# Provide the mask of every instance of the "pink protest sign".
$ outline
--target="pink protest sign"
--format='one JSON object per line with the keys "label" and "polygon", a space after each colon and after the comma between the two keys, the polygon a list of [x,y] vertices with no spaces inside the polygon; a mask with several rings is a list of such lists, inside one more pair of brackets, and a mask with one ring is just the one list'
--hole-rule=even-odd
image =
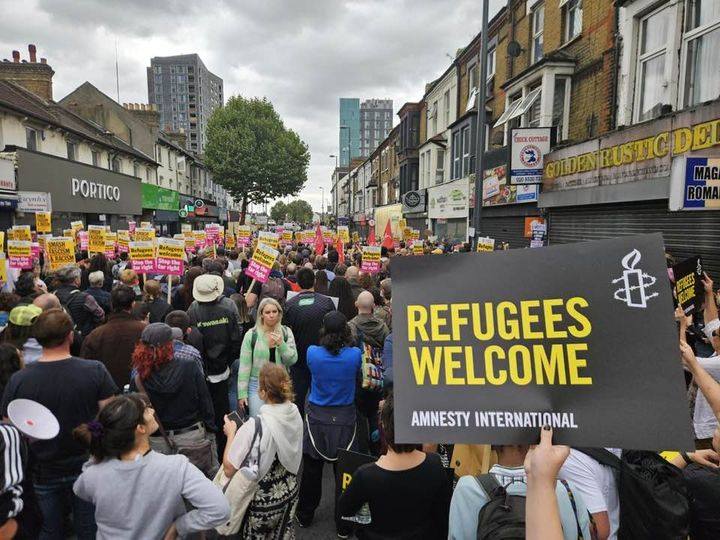
{"label": "pink protest sign", "polygon": [[128,221],[128,230],[130,235],[133,235],[136,229],[136,225],[137,225],[135,221]]}
{"label": "pink protest sign", "polygon": [[80,244],[80,249],[86,251],[87,251],[89,246],[89,233],[86,231],[79,231],[78,236]]}
{"label": "pink protest sign", "polygon": [[381,246],[363,246],[362,251],[362,260],[361,271],[366,273],[375,274],[379,272],[381,268]]}
{"label": "pink protest sign", "polygon": [[279,254],[278,251],[262,243],[258,243],[253,255],[245,272],[249,276],[253,279],[263,283],[267,282],[273,265]]}
{"label": "pink protest sign", "polygon": [[40,248],[40,244],[37,242],[32,242],[31,245],[31,254],[33,258],[39,258]]}
{"label": "pink protest sign", "polygon": [[149,241],[139,241],[135,242],[129,242],[129,251],[133,270],[138,273],[147,273],[156,271],[155,258],[153,242]]}
{"label": "pink protest sign", "polygon": [[31,269],[33,266],[31,245],[31,241],[12,240],[8,240],[7,243],[8,258],[9,268],[22,269]]}

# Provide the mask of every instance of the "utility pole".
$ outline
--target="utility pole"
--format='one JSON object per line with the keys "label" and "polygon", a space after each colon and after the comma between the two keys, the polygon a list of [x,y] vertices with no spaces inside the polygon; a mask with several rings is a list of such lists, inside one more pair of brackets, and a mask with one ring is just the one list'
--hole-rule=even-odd
{"label": "utility pole", "polygon": [[324,187],[320,187],[321,193],[321,224],[325,225],[324,224],[324,193],[325,189]]}
{"label": "utility pole", "polygon": [[489,0],[483,0],[482,25],[480,60],[480,73],[478,78],[477,105],[477,135],[475,183],[475,194],[473,220],[474,234],[473,249],[477,249],[477,242],[480,235],[480,229],[482,205],[482,191],[484,168],[485,138],[485,130],[487,74],[488,24]]}

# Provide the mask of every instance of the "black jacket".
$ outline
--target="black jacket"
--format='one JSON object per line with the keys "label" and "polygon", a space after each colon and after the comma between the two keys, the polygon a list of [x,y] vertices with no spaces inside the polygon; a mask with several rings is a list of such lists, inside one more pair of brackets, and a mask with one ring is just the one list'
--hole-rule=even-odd
{"label": "black jacket", "polygon": [[[147,379],[142,381],[151,401],[152,405],[166,430],[174,430],[188,427],[200,421],[204,423],[208,430],[217,431],[214,422],[214,410],[207,386],[202,373],[197,363],[191,359],[179,358],[173,358],[170,362],[162,366],[151,374]],[[131,391],[138,391],[134,378],[130,384]]]}
{"label": "black jacket", "polygon": [[239,356],[242,340],[242,331],[237,310],[234,303],[229,299],[222,297],[215,301],[206,303],[193,302],[188,310],[188,314],[192,325],[197,327],[202,334],[204,349],[203,359],[207,375],[219,375],[226,371]]}
{"label": "black jacket", "polygon": [[55,290],[55,294],[63,306],[72,318],[77,330],[82,337],[86,336],[102,322],[105,314],[103,310],[92,296],[87,293],[80,291],[75,285],[63,285]]}

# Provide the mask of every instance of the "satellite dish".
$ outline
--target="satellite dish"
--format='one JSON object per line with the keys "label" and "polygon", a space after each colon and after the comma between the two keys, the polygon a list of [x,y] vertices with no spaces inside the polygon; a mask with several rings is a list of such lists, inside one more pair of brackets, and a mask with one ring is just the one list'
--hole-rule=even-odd
{"label": "satellite dish", "polygon": [[508,55],[514,58],[517,58],[524,51],[518,42],[513,40],[508,43],[507,50]]}
{"label": "satellite dish", "polygon": [[53,413],[45,406],[32,400],[20,398],[10,402],[7,409],[8,417],[13,425],[25,435],[34,440],[46,440],[53,439],[59,432],[59,424],[57,419]]}

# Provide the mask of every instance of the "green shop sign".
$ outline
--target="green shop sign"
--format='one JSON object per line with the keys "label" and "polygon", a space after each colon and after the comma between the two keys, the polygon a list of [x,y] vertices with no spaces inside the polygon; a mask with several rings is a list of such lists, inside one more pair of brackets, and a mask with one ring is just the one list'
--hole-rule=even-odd
{"label": "green shop sign", "polygon": [[178,210],[179,206],[179,195],[177,191],[172,190],[149,184],[142,183],[142,207],[150,209],[171,210]]}

